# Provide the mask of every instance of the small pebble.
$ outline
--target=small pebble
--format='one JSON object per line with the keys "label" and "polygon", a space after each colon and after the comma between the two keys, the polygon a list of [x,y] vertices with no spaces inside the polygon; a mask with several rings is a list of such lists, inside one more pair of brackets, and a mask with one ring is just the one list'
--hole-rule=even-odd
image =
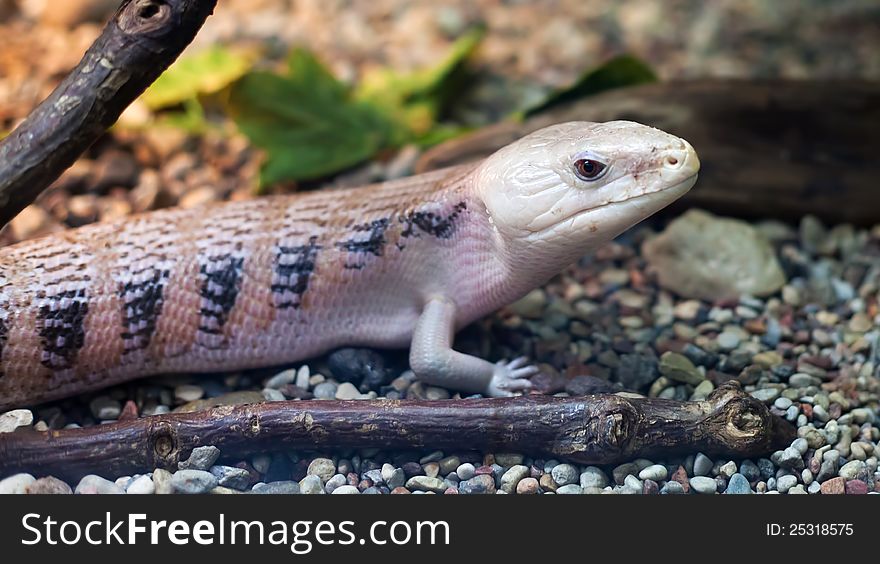
{"label": "small pebble", "polygon": [[336,466],[331,459],[324,458],[315,458],[309,465],[307,471],[307,475],[314,475],[319,477],[321,481],[326,483],[329,480],[336,474]]}
{"label": "small pebble", "polygon": [[[297,371],[294,369],[287,369],[268,379],[265,383],[266,388],[278,390],[286,385],[293,383],[296,379],[297,375]],[[306,377],[306,389],[308,380]]]}
{"label": "small pebble", "polygon": [[717,490],[717,483],[714,479],[704,476],[695,476],[689,480],[690,486],[697,492],[701,494],[714,494]]}
{"label": "small pebble", "polygon": [[259,483],[254,485],[251,491],[253,494],[270,495],[280,494],[283,495],[295,495],[301,493],[299,483],[292,481],[283,480],[285,481],[275,481],[267,483]]}
{"label": "small pebble", "polygon": [[500,483],[501,485],[501,490],[507,493],[512,493],[514,492],[519,481],[525,478],[529,475],[529,469],[525,465],[518,464],[511,467],[502,475]]}
{"label": "small pebble", "polygon": [[332,494],[337,488],[347,484],[348,481],[345,475],[341,474],[336,474],[326,481],[324,488],[326,494]]}
{"label": "small pebble", "polygon": [[152,472],[152,480],[154,484],[154,493],[160,495],[165,495],[173,493],[172,479],[173,475],[168,471],[163,469],[157,468]]}
{"label": "small pebble", "polygon": [[335,399],[342,400],[352,400],[360,398],[361,395],[357,388],[350,382],[345,382],[340,384],[336,390],[335,395]]}
{"label": "small pebble", "polygon": [[180,470],[173,474],[171,482],[172,488],[176,493],[187,494],[198,494],[207,493],[218,485],[218,481],[216,477],[209,472],[202,470]]}
{"label": "small pebble", "polygon": [[826,481],[821,484],[820,490],[823,495],[841,495],[845,494],[845,488],[846,480],[842,477],[836,477]]}
{"label": "small pebble", "polygon": [[661,488],[660,493],[662,495],[678,495],[686,493],[683,487],[680,482],[674,481],[669,481]]}
{"label": "small pebble", "polygon": [[557,486],[562,486],[577,483],[579,479],[579,473],[577,468],[570,464],[560,464],[555,466],[551,472],[552,477]]}
{"label": "small pebble", "polygon": [[561,495],[578,495],[583,493],[582,489],[579,485],[573,484],[569,484],[561,487],[556,490],[556,494]]}
{"label": "small pebble", "polygon": [[761,477],[760,471],[758,467],[755,463],[750,460],[744,460],[740,466],[740,473],[750,482],[756,481]]}
{"label": "small pebble", "polygon": [[73,491],[69,484],[59,479],[52,476],[45,476],[29,484],[26,488],[26,493],[38,495],[42,494],[53,495],[71,495]]}
{"label": "small pebble", "polygon": [[442,459],[437,463],[439,467],[440,473],[445,476],[456,470],[461,464],[460,458],[456,456],[449,456]]}
{"label": "small pebble", "polygon": [[462,494],[495,494],[496,492],[495,482],[492,476],[487,475],[478,475],[468,480],[462,481],[459,486],[459,492]]}
{"label": "small pebble", "polygon": [[182,470],[188,469],[199,470],[208,470],[216,462],[220,455],[220,451],[217,447],[209,445],[195,448],[187,459],[178,463],[178,468]]}
{"label": "small pebble", "polygon": [[475,468],[473,464],[469,463],[463,463],[456,469],[456,473],[462,481],[470,480],[475,474]]}
{"label": "small pebble", "polygon": [[361,494],[357,487],[349,485],[344,485],[335,489],[332,493],[334,495],[342,495]]}
{"label": "small pebble", "polygon": [[785,410],[792,406],[792,400],[785,397],[780,397],[775,400],[773,405],[777,408],[784,411]]}
{"label": "small pebble", "polygon": [[741,495],[746,494],[753,494],[751,487],[746,477],[740,473],[736,473],[731,476],[724,493],[727,494]]}
{"label": "small pebble", "polygon": [[405,487],[412,491],[421,491],[439,493],[443,493],[447,487],[443,480],[436,478],[425,476],[414,476],[407,481]]}
{"label": "small pebble", "polygon": [[25,494],[29,486],[33,484],[36,480],[33,475],[25,473],[19,473],[0,480],[0,494]]}
{"label": "small pebble", "polygon": [[838,475],[847,480],[852,480],[857,478],[866,468],[866,463],[859,460],[853,460],[840,467]]}
{"label": "small pebble", "polygon": [[693,472],[695,476],[709,476],[714,465],[713,461],[702,453],[698,453],[695,458]]}
{"label": "small pebble", "polygon": [[249,471],[242,468],[227,466],[211,466],[210,471],[218,480],[219,486],[226,487],[238,490],[245,490],[251,482],[251,475]]}
{"label": "small pebble", "polygon": [[324,494],[324,487],[321,478],[316,475],[306,475],[299,483],[300,493],[305,494]]}
{"label": "small pebble", "polygon": [[179,402],[183,403],[195,401],[201,399],[204,395],[204,390],[201,386],[193,385],[179,385],[174,390],[174,396]]}
{"label": "small pebble", "polygon": [[74,494],[125,494],[124,490],[115,483],[96,475],[87,475],[82,478],[74,490]]}
{"label": "small pebble", "polygon": [[607,476],[600,468],[593,466],[587,466],[580,476],[580,486],[583,488],[605,488],[609,483]]}
{"label": "small pebble", "polygon": [[866,482],[859,480],[852,480],[845,483],[845,493],[848,495],[863,495],[868,493],[868,486]]}
{"label": "small pebble", "polygon": [[740,343],[740,337],[736,334],[728,332],[721,332],[716,339],[717,344],[722,350],[729,351],[735,349]]}
{"label": "small pebble", "polygon": [[517,484],[516,491],[517,494],[535,494],[539,493],[539,484],[537,479],[530,477],[528,477],[523,479]]}
{"label": "small pebble", "polygon": [[24,409],[17,409],[0,414],[0,433],[9,433],[20,427],[26,427],[32,425],[34,419],[33,414],[30,410]]}
{"label": "small pebble", "polygon": [[780,390],[776,388],[764,388],[753,391],[749,394],[760,401],[767,403],[774,401],[780,394]]}
{"label": "small pebble", "polygon": [[719,474],[729,479],[731,477],[735,474],[737,470],[736,463],[733,461],[729,461],[722,465],[719,469]]}
{"label": "small pebble", "polygon": [[131,481],[125,489],[126,494],[150,495],[155,493],[155,485],[151,477],[147,475],[141,475]]}
{"label": "small pebble", "polygon": [[284,401],[288,398],[279,390],[271,388],[266,388],[261,391],[266,401],[274,402],[279,401]]}
{"label": "small pebble", "polygon": [[776,488],[779,493],[786,494],[793,487],[797,484],[797,477],[792,475],[785,475],[778,478],[776,484]]}
{"label": "small pebble", "polygon": [[395,468],[391,474],[385,481],[387,486],[392,489],[399,487],[404,486],[406,481],[406,476],[404,470],[401,468]]}
{"label": "small pebble", "polygon": [[638,478],[642,480],[651,480],[658,482],[666,480],[668,473],[667,469],[664,465],[656,464],[645,468],[638,474]]}

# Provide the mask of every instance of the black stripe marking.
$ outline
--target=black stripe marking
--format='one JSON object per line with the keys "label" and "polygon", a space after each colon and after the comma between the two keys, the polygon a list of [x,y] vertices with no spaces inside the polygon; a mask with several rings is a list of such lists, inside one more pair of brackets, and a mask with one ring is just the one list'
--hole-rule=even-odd
{"label": "black stripe marking", "polygon": [[322,247],[317,242],[318,236],[312,236],[306,245],[289,247],[279,246],[275,261],[273,279],[271,289],[274,295],[274,302],[276,307],[282,309],[291,308],[298,309],[302,302],[302,297],[308,288],[310,278],[315,269],[318,252]]}
{"label": "black stripe marking", "polygon": [[123,317],[124,321],[124,329],[121,335],[124,345],[124,354],[147,348],[156,329],[157,321],[162,311],[164,289],[170,275],[170,270],[153,270],[152,275],[142,282],[138,283],[130,282],[120,285],[118,294],[124,303]]}
{"label": "black stripe marking", "polygon": [[462,201],[455,205],[451,213],[445,216],[434,212],[414,211],[399,217],[399,221],[405,224],[404,230],[400,233],[402,237],[418,237],[419,235],[415,228],[425,233],[443,239],[448,239],[452,237],[456,229],[456,220],[459,216],[467,207],[465,202]]}
{"label": "black stripe marking", "polygon": [[[371,254],[375,256],[382,256],[384,247],[387,242],[384,236],[391,221],[387,218],[382,218],[366,224],[361,224],[353,227],[354,231],[360,233],[366,233],[368,237],[357,236],[345,241],[335,243],[336,247],[347,251],[358,256],[363,257],[363,255]],[[362,258],[357,262],[351,262],[344,264],[344,268],[355,269],[362,269],[365,265]]]}
{"label": "black stripe marking", "polygon": [[220,334],[230,312],[234,306],[239,292],[242,278],[242,270],[244,259],[230,254],[209,256],[206,263],[202,263],[200,271],[203,278],[200,294],[203,299],[200,309],[201,314],[200,331],[207,334],[216,335]]}
{"label": "black stripe marking", "polygon": [[84,321],[88,311],[88,303],[85,287],[74,290],[68,290],[55,295],[45,297],[46,303],[40,306],[37,323],[43,346],[41,363],[45,366],[54,370],[61,370],[70,368],[74,366],[78,352],[84,345],[85,338]]}

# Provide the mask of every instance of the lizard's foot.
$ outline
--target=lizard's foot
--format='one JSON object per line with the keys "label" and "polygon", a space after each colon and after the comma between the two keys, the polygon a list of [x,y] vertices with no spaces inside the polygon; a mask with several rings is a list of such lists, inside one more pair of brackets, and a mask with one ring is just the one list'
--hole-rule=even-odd
{"label": "lizard's foot", "polygon": [[527,357],[519,357],[509,362],[505,361],[500,361],[495,364],[492,378],[485,394],[491,397],[508,397],[513,396],[518,392],[526,392],[532,388],[532,384],[528,379],[538,374],[540,370],[536,366],[527,364]]}

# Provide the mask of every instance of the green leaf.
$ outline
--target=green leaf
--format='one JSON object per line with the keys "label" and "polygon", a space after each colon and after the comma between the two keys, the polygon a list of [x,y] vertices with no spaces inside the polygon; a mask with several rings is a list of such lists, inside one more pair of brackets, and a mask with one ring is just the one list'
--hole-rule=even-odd
{"label": "green leaf", "polygon": [[285,181],[314,179],[330,175],[367,160],[383,149],[410,143],[429,144],[461,132],[459,128],[437,125],[438,114],[450,95],[455,92],[454,83],[463,73],[466,60],[476,48],[483,34],[483,30],[474,30],[458,40],[441,63],[429,69],[405,74],[383,69],[369,74],[357,89],[353,90],[339,80],[310,52],[299,48],[290,53],[285,74],[257,71],[248,72],[230,86],[226,102],[229,113],[240,130],[257,146],[267,153],[260,173],[262,186]]}
{"label": "green leaf", "polygon": [[183,111],[171,111],[162,114],[155,119],[155,125],[162,127],[168,127],[176,129],[180,129],[188,133],[196,135],[205,133],[209,128],[202,105],[196,98],[183,101]]}
{"label": "green leaf", "polygon": [[216,46],[179,59],[156,80],[144,93],[141,98],[150,109],[154,110],[178,105],[188,100],[194,99],[200,94],[212,94],[220,91],[241,77],[251,69],[256,59],[256,53],[252,50],[233,49],[220,46]]}
{"label": "green leaf", "polygon": [[329,175],[368,159],[386,145],[390,135],[390,124],[385,114],[369,104],[353,99],[348,88],[340,82],[313,56],[305,50],[297,49],[291,55],[286,76],[263,72],[250,72],[232,85],[228,100],[229,110],[239,129],[268,154],[261,171],[261,185],[284,181],[311,179]]}
{"label": "green leaf", "polygon": [[366,73],[355,94],[358,99],[371,102],[397,116],[408,131],[416,136],[426,135],[434,125],[438,116],[467,74],[467,62],[476,50],[485,34],[483,26],[471,30],[463,35],[453,44],[445,58],[434,67],[409,73],[401,73],[388,69],[376,69]]}
{"label": "green leaf", "polygon": [[567,102],[586,97],[611,89],[656,81],[656,75],[644,62],[630,55],[625,54],[612,58],[600,66],[585,73],[572,85],[552,93],[543,102],[523,110],[519,117],[527,117]]}

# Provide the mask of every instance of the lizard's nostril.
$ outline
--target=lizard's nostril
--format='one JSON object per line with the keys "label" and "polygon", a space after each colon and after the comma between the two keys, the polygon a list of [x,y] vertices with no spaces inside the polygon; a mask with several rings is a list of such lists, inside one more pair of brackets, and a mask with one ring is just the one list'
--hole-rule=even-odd
{"label": "lizard's nostril", "polygon": [[683,159],[673,155],[670,155],[665,158],[665,165],[670,168],[678,168],[681,164]]}

